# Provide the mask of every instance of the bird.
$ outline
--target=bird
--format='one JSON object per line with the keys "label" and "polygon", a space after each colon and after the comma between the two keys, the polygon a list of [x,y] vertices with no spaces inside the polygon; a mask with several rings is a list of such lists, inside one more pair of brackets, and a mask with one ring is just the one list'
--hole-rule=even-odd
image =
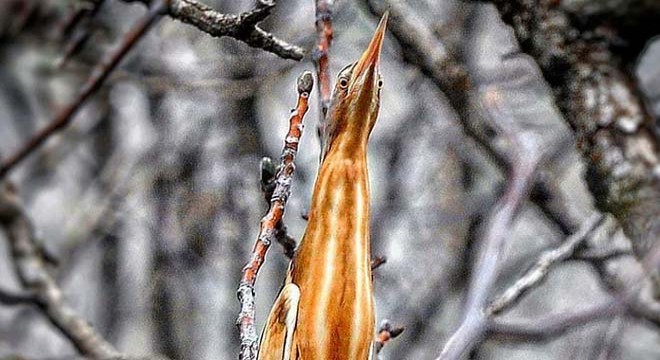
{"label": "bird", "polygon": [[272,308],[263,330],[257,360],[366,360],[372,357],[375,322],[375,315],[372,282],[369,228],[370,206],[370,194],[367,164],[367,142],[378,117],[383,80],[380,71],[380,60],[388,16],[386,12],[382,18],[367,48],[357,61],[346,66],[338,74],[327,116],[321,161],[314,187],[307,226],[302,239],[290,263],[285,282]]}

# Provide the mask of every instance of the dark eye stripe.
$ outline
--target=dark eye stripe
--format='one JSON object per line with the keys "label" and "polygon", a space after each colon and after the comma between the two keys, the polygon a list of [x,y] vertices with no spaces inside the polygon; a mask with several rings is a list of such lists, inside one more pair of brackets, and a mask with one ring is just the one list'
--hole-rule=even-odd
{"label": "dark eye stripe", "polygon": [[345,74],[345,72],[346,72],[356,64],[352,63],[347,65],[339,71],[339,76],[341,76]]}

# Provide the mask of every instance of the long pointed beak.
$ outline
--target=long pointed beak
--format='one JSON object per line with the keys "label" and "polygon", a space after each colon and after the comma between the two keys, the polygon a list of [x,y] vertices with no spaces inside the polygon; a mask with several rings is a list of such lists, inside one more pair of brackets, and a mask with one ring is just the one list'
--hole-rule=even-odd
{"label": "long pointed beak", "polygon": [[380,61],[381,51],[386,29],[389,12],[387,10],[381,19],[374,35],[367,48],[358,61],[353,71],[353,77],[354,81],[359,82],[358,79],[362,79],[363,75],[367,73],[369,69],[375,70],[378,66]]}

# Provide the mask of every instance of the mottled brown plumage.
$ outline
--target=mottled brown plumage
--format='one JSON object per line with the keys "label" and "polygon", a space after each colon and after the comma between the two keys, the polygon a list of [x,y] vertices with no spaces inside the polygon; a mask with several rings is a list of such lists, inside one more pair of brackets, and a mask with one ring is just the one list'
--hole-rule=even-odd
{"label": "mottled brown plumage", "polygon": [[355,360],[367,360],[371,355],[375,326],[370,260],[369,219],[369,188],[367,168],[367,142],[378,115],[382,82],[379,70],[379,62],[387,18],[385,14],[368,47],[359,61],[344,68],[339,74],[329,111],[322,162],[314,189],[307,230],[292,261],[285,285],[274,305],[263,333],[259,355],[259,360]]}

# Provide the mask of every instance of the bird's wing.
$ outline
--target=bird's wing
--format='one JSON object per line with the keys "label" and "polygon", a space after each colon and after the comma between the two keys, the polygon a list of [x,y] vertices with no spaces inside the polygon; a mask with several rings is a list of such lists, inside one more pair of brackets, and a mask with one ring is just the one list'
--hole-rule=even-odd
{"label": "bird's wing", "polygon": [[258,360],[292,360],[294,330],[296,325],[300,295],[299,287],[293,283],[289,283],[283,287],[272,309],[263,332],[259,351]]}

